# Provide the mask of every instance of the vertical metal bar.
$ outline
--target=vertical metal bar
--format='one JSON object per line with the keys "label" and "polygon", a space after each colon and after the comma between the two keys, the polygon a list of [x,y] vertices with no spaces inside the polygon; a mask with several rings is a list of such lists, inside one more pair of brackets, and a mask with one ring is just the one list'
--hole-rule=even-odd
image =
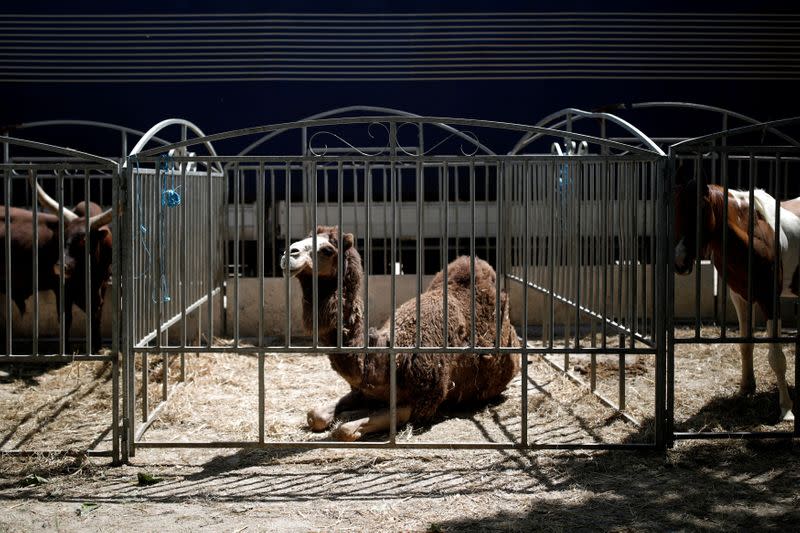
{"label": "vertical metal bar", "polygon": [[353,207],[352,214],[354,221],[354,234],[356,237],[356,242],[354,242],[355,247],[358,245],[357,236],[362,235],[359,217],[359,208],[358,210],[359,197],[358,165],[354,161],[352,165],[353,187]]}
{"label": "vertical metal bar", "polygon": [[637,331],[637,309],[636,305],[637,299],[637,265],[638,225],[637,208],[639,189],[639,164],[637,163],[632,166],[631,182],[629,187],[630,191],[630,202],[628,220],[629,244],[630,248],[629,255],[628,303],[629,311],[629,325],[630,329],[629,342],[630,349],[635,347],[635,334]]}
{"label": "vertical metal bar", "polygon": [[365,194],[365,230],[364,247],[365,251],[363,259],[364,263],[364,342],[365,352],[368,345],[368,331],[370,324],[369,285],[372,270],[371,266],[372,260],[372,239],[371,235],[372,221],[371,215],[372,199],[372,181],[370,163],[365,161],[364,166]]}
{"label": "vertical metal bar", "polygon": [[264,328],[265,312],[264,297],[264,286],[265,270],[264,266],[265,246],[265,184],[266,176],[263,162],[259,162],[257,181],[256,215],[257,231],[257,244],[258,300],[258,344],[259,348],[258,357],[258,435],[259,443],[265,443],[265,377]]}
{"label": "vertical metal bar", "polygon": [[555,288],[556,279],[555,272],[556,262],[560,260],[560,254],[557,254],[556,247],[556,232],[555,225],[557,209],[556,211],[556,204],[559,199],[558,188],[559,184],[556,166],[552,161],[548,165],[548,170],[547,175],[552,177],[552,182],[548,188],[548,193],[550,209],[549,226],[549,236],[548,281],[549,301],[548,348],[553,349],[555,341]]}
{"label": "vertical metal bar", "polygon": [[[596,193],[597,191],[597,163],[592,163],[588,168],[589,170],[587,180],[587,195],[589,222],[587,226],[588,231],[587,242],[587,264],[588,275],[587,279],[588,307],[597,313],[598,308],[596,284],[597,264],[597,252],[596,231],[597,209]],[[596,329],[597,321],[590,318],[589,322],[590,328],[590,347],[596,348],[597,339],[596,337],[597,333]],[[590,363],[590,381],[593,381],[591,369],[594,365]],[[589,356],[594,360],[595,354],[593,353]]]}
{"label": "vertical metal bar", "polygon": [[[285,248],[284,252],[287,259],[290,255],[291,238],[291,192],[292,186],[290,162],[287,162],[285,169],[285,207],[286,211],[285,216]],[[283,274],[285,285],[285,302],[286,318],[285,347],[291,346],[291,313],[292,315],[291,289],[292,279],[286,271]]]}
{"label": "vertical metal bar", "polygon": [[751,153],[749,156],[749,177],[748,220],[748,246],[747,269],[747,321],[748,337],[753,338],[753,289],[754,291],[752,274],[753,270],[753,243],[755,211],[754,208],[755,174],[756,170],[755,163],[755,156]]}
{"label": "vertical metal bar", "polygon": [[454,202],[455,208],[454,212],[455,224],[455,253],[454,257],[457,258],[460,256],[460,210],[460,171],[461,167],[458,163],[453,165],[454,189]]}
{"label": "vertical metal bar", "polygon": [[[5,263],[4,267],[5,271],[5,322],[5,327],[6,331],[5,340],[6,344],[5,349],[8,356],[12,355],[13,340],[12,317],[13,310],[12,305],[12,272],[11,267],[12,263],[11,258],[11,233],[12,229],[11,214],[11,183],[13,170],[6,166],[4,179],[5,189],[4,187],[5,218],[4,222],[5,228]],[[8,144],[7,143],[4,146],[7,151]],[[38,231],[37,227],[34,233]]]}
{"label": "vertical metal bar", "polygon": [[307,177],[304,181],[306,188],[310,193],[310,206],[313,211],[312,216],[311,232],[312,238],[312,255],[313,259],[312,266],[312,307],[313,311],[312,318],[312,346],[316,349],[319,345],[319,292],[318,245],[317,230],[318,224],[317,169],[316,162],[310,161],[303,167]]}
{"label": "vertical metal bar", "polygon": [[[163,262],[163,231],[164,227],[163,212],[161,202],[160,184],[163,178],[161,165],[157,163],[154,181],[155,189],[154,201],[155,217],[157,228],[155,232],[155,243],[153,250],[155,257],[155,271],[152,276],[156,281],[156,288],[155,293],[157,300],[155,304],[156,317],[155,324],[155,342],[156,352],[160,351],[162,338],[161,333],[161,328],[163,313],[164,285],[163,275],[164,271]],[[148,357],[147,353],[143,353],[142,358],[142,422],[146,422],[148,418],[149,406],[149,396],[148,392],[149,372]]]}
{"label": "vertical metal bar", "polygon": [[[207,165],[206,181],[206,221],[207,219],[206,231],[207,235],[206,260],[208,264],[207,277],[207,299],[206,303],[207,323],[207,346],[211,347],[213,343],[213,302],[214,280],[214,269],[211,262],[214,261],[214,235],[213,230],[214,208],[212,201],[214,196],[213,191],[213,183],[212,164]],[[218,298],[223,298],[221,293]]]}
{"label": "vertical metal bar", "polygon": [[[504,231],[509,229],[505,227],[510,221],[504,201],[503,192],[503,186],[505,173],[506,163],[498,161],[495,165],[496,226],[495,231],[495,261],[497,273],[495,283],[495,331],[499,333],[495,336],[494,347],[499,351],[502,328],[501,309],[501,278],[504,283],[508,274],[507,265],[503,262],[503,258],[500,251],[507,247],[501,246]],[[487,162],[486,169],[488,184],[489,167]],[[507,300],[511,297],[507,292]],[[488,193],[487,195],[487,205],[488,203]]]}
{"label": "vertical metal bar", "polygon": [[[169,274],[172,270],[174,263],[172,259],[173,248],[169,245],[174,226],[171,222],[171,214],[164,200],[164,192],[170,186],[166,183],[168,174],[174,177],[174,163],[170,157],[162,177],[162,185],[159,191],[160,220],[161,224],[160,237],[164,240],[160,242],[159,253],[161,264],[159,271],[164,278],[161,289],[165,292],[161,296],[159,304],[159,311],[158,330],[161,331],[164,318],[172,316],[171,311],[172,304],[169,292]],[[168,397],[169,368],[170,354],[166,352],[162,354],[162,400],[166,401]],[[162,346],[169,346],[169,328],[163,328],[163,333],[156,336],[163,336]]]}
{"label": "vertical metal bar", "polygon": [[523,339],[521,357],[521,446],[528,446],[528,351],[529,347],[528,342],[529,307],[528,303],[529,289],[530,239],[530,212],[531,208],[530,195],[531,165],[526,163],[522,168],[522,199],[521,206],[524,212],[523,266]]}
{"label": "vertical metal bar", "polygon": [[[32,351],[34,355],[40,355],[39,342],[39,324],[40,318],[39,295],[39,253],[39,225],[38,221],[39,209],[37,198],[36,184],[38,183],[36,172],[30,169],[30,178],[34,185],[32,192],[32,199],[33,222],[32,233],[33,242],[32,251],[33,257],[32,282],[34,311],[33,316],[32,332],[33,340]],[[6,299],[11,302],[10,292],[6,292]],[[7,269],[7,279],[10,280],[10,273]],[[6,236],[10,235],[7,231]],[[6,331],[11,332],[10,328]],[[10,241],[7,236],[7,241]]]}
{"label": "vertical metal bar", "polygon": [[[547,223],[549,222],[545,210],[547,203],[547,193],[546,195],[547,182],[546,167],[539,163],[535,167],[536,203],[534,210],[537,218],[536,223],[537,238],[536,269],[536,283],[541,287],[547,287],[546,275],[548,247],[549,248]],[[544,344],[548,339],[547,329],[548,320],[546,309],[540,308],[539,313],[542,328],[540,342]]]}
{"label": "vertical metal bar", "polygon": [[[143,223],[140,219],[134,224],[134,212],[131,207],[130,196],[137,197],[133,187],[140,187],[141,176],[133,174],[129,160],[119,180],[118,197],[119,207],[116,211],[116,215],[122,214],[119,254],[114,280],[122,290],[121,297],[117,301],[122,308],[122,329],[120,341],[123,359],[123,381],[122,408],[123,414],[122,427],[122,461],[127,462],[135,453],[135,406],[136,402],[135,385],[135,354],[132,350],[135,320],[133,311],[135,303],[133,296],[134,290],[133,268],[135,256],[142,254],[138,252],[134,253],[135,233],[134,227]],[[116,278],[116,273],[121,273],[120,279]]]}
{"label": "vertical metal bar", "polygon": [[84,168],[84,204],[85,208],[84,225],[85,236],[84,245],[84,284],[85,336],[86,355],[90,355],[92,346],[91,293],[91,275],[90,248],[92,244],[91,236],[89,201],[90,194],[89,173],[88,168]]}
{"label": "vertical metal bar", "polygon": [[[781,196],[780,181],[780,167],[781,159],[780,154],[776,154],[775,161],[770,163],[770,175],[774,178],[775,186],[772,192],[775,199],[775,235],[779,237],[774,239],[774,255],[777,263],[773,271],[773,294],[774,294],[772,314],[773,316],[772,326],[772,331],[766,334],[776,339],[780,334],[779,326],[781,322],[780,303],[780,298],[783,291],[779,274],[782,260],[782,254],[780,241],[781,229],[781,211],[780,200]],[[791,275],[787,272],[782,275],[789,277]]]}
{"label": "vertical metal bar", "polygon": [[386,269],[388,268],[393,269],[393,265],[389,265],[388,252],[388,246],[387,246],[389,227],[388,213],[386,208],[389,186],[388,182],[389,178],[387,174],[385,164],[381,168],[383,180],[382,181],[382,195],[383,203],[382,207],[383,219],[383,268]]}
{"label": "vertical metal bar", "polygon": [[[575,236],[575,246],[574,253],[576,257],[574,278],[575,290],[575,308],[574,312],[575,326],[575,348],[580,348],[580,332],[581,320],[580,316],[581,298],[581,276],[583,257],[583,242],[581,229],[583,204],[582,191],[584,176],[584,167],[582,163],[573,163],[574,178],[572,178],[573,196],[575,202],[573,207],[576,211],[574,228]],[[568,364],[565,368],[569,368]]]}
{"label": "vertical metal bar", "polygon": [[[629,260],[626,225],[626,220],[628,212],[628,190],[630,175],[630,164],[626,162],[623,166],[624,170],[620,185],[620,192],[618,200],[619,218],[618,234],[619,240],[620,258],[617,277],[618,285],[618,302],[622,325],[629,326],[630,315],[625,315],[625,306],[623,300],[623,290],[627,278],[625,277],[626,269]],[[625,360],[621,351],[618,355],[618,407],[621,412],[624,408],[625,398],[624,368]],[[619,338],[619,348],[625,348],[625,333],[620,333]],[[628,287],[628,295],[631,287]]]}
{"label": "vertical metal bar", "polygon": [[[65,327],[65,293],[64,289],[65,281],[64,271],[65,247],[64,237],[65,233],[64,220],[64,193],[63,186],[64,172],[62,168],[58,171],[56,183],[59,206],[58,220],[59,260],[60,267],[59,270],[59,307],[58,311],[59,315],[59,354],[66,355],[66,338],[69,333]],[[9,327],[9,337],[11,332]],[[71,312],[71,309],[67,311]]]}
{"label": "vertical metal bar", "polygon": [[[189,283],[188,267],[186,258],[189,252],[188,248],[189,234],[187,226],[187,201],[189,197],[189,184],[187,180],[187,172],[188,160],[180,165],[181,173],[180,181],[182,188],[182,201],[180,207],[180,225],[181,241],[180,245],[176,247],[179,252],[179,266],[181,274],[180,292],[179,294],[181,314],[181,347],[186,349],[188,341],[188,330],[186,310],[188,302],[187,299],[187,287]],[[180,355],[182,371],[181,372],[181,382],[185,373],[184,364],[185,355],[182,352]]]}
{"label": "vertical metal bar", "polygon": [[240,248],[241,244],[240,239],[241,196],[240,185],[241,176],[239,165],[237,162],[234,166],[234,210],[235,214],[234,219],[234,267],[233,271],[234,279],[233,302],[234,338],[234,346],[238,348],[240,345],[240,290],[241,262]]}
{"label": "vertical metal bar", "polygon": [[[597,198],[598,194],[597,171],[599,166],[595,163],[592,167],[591,178],[589,182],[590,221],[588,228],[590,236],[590,243],[589,247],[590,253],[589,297],[592,303],[592,310],[598,312],[600,308],[599,294],[597,277],[600,271],[598,256],[600,254],[597,225],[600,218],[600,203]],[[597,353],[593,350],[589,357],[589,388],[593,393],[597,388]],[[597,348],[597,320],[590,320],[591,330],[591,348]]]}
{"label": "vertical metal bar", "polygon": [[656,255],[653,259],[653,268],[656,277],[653,284],[654,298],[654,331],[653,336],[656,345],[655,384],[655,443],[657,448],[664,449],[667,444],[667,432],[669,428],[669,414],[666,402],[672,384],[667,381],[667,370],[669,355],[668,336],[672,336],[672,320],[673,312],[669,302],[671,269],[668,251],[671,236],[673,200],[671,196],[673,177],[666,174],[666,162],[662,161],[650,164],[654,175],[652,195],[654,221],[658,220],[658,226],[655,230],[652,238],[655,242]]}
{"label": "vertical metal bar", "polygon": [[[325,211],[324,224],[326,225],[330,225],[330,212],[329,177],[329,169],[327,166],[323,166],[322,170],[323,178],[323,198]],[[341,235],[341,228],[340,226],[340,237]]]}
{"label": "vertical metal bar", "polygon": [[[728,168],[728,151],[723,149],[719,152],[720,162],[720,173],[723,190],[723,220],[727,220],[728,212],[728,195],[729,191]],[[727,301],[728,297],[727,284],[727,269],[723,269],[722,275],[721,294],[722,303],[721,316],[721,339],[727,338]],[[722,258],[723,264],[728,264],[727,260],[728,244],[728,228],[726,223],[722,230]],[[724,112],[722,123],[722,131],[727,131],[729,115]],[[723,136],[720,140],[720,143],[723,148],[727,146],[727,136]],[[743,332],[738,332],[741,337]]]}
{"label": "vertical metal bar", "polygon": [[[603,317],[608,317],[609,275],[609,265],[613,260],[613,239],[609,231],[609,222],[612,218],[613,204],[612,199],[613,177],[617,163],[610,164],[605,158],[602,165],[602,173],[600,186],[601,190],[602,234],[601,233],[602,243],[601,293],[602,300],[601,305],[601,313]],[[607,349],[608,332],[607,321],[603,320],[601,324],[601,349]]]}
{"label": "vertical metal bar", "polygon": [[[721,159],[721,180],[723,188],[723,207],[722,220],[728,220],[729,196],[729,182],[727,172],[727,160],[728,156],[727,152],[723,150],[720,154]],[[722,281],[721,286],[721,296],[722,302],[721,317],[721,339],[727,338],[727,298],[728,294],[727,287],[728,273],[727,269],[722,269],[721,276]],[[728,228],[727,224],[722,224],[722,264],[728,264]],[[739,332],[739,336],[743,336],[745,332]]]}
{"label": "vertical metal bar", "polygon": [[449,334],[448,325],[448,305],[449,291],[448,286],[449,242],[449,205],[450,201],[449,192],[449,167],[446,161],[443,165],[443,190],[442,194],[444,202],[443,214],[444,218],[443,229],[444,242],[443,251],[444,255],[442,273],[443,271],[443,347],[449,346],[448,332]]}
{"label": "vertical metal bar", "polygon": [[[228,314],[227,310],[230,303],[228,296],[228,292],[230,273],[229,246],[231,241],[229,217],[230,201],[230,190],[229,183],[224,178],[218,185],[220,197],[219,218],[224,221],[217,233],[219,241],[217,245],[218,253],[222,255],[223,259],[220,266],[220,270],[218,274],[221,285],[221,290],[219,300],[219,309],[221,325],[221,330],[224,335],[229,335],[228,324]],[[234,168],[234,177],[237,174]]]}
{"label": "vertical metal bar", "polygon": [[275,269],[277,266],[277,229],[278,225],[277,216],[277,208],[278,204],[276,196],[275,177],[275,171],[274,167],[270,167],[270,197],[270,215],[269,220],[271,221],[270,234],[270,265],[271,277],[276,277]]}
{"label": "vertical metal bar", "polygon": [[[658,179],[664,180],[663,172],[659,173],[659,167],[653,162],[649,163],[651,175],[650,176],[650,187],[651,195],[647,202],[651,204],[650,256],[651,278],[651,290],[653,301],[653,308],[651,312],[653,330],[651,334],[655,338],[658,326],[656,323],[656,314],[659,308],[656,302],[656,292],[660,282],[657,276],[656,260],[658,237],[658,224],[660,211],[658,201]],[[672,188],[667,188],[665,194],[670,194]]]}
{"label": "vertical metal bar", "polygon": [[634,232],[636,236],[635,256],[639,273],[636,277],[636,290],[639,295],[639,304],[636,309],[635,316],[636,332],[646,338],[648,330],[648,320],[647,305],[648,301],[647,282],[648,277],[646,255],[646,247],[648,215],[648,204],[646,200],[647,179],[648,175],[644,161],[637,164],[639,174],[636,182],[637,192],[636,196]]}
{"label": "vertical metal bar", "polygon": [[701,300],[702,288],[701,257],[700,248],[701,248],[703,224],[701,223],[702,211],[702,201],[705,191],[703,190],[704,182],[701,178],[702,166],[701,155],[698,153],[694,161],[694,172],[696,184],[696,193],[695,216],[696,224],[695,247],[695,333],[695,337],[699,339],[701,336]]}
{"label": "vertical metal bar", "polygon": [[120,448],[120,371],[119,364],[121,355],[119,333],[120,323],[122,319],[119,294],[123,277],[120,270],[121,260],[120,254],[121,244],[124,239],[122,229],[123,225],[119,216],[121,212],[119,204],[119,187],[121,183],[121,166],[114,169],[112,176],[112,222],[114,230],[117,234],[117,238],[112,241],[112,272],[111,301],[113,306],[112,333],[112,344],[111,348],[113,357],[111,361],[112,383],[112,423],[111,427],[112,441],[112,461],[115,465],[120,464],[122,458]]}
{"label": "vertical metal bar", "polygon": [[[469,243],[470,263],[471,310],[470,345],[473,349],[476,345],[476,306],[475,267],[475,258],[476,254],[475,245],[475,231],[476,227],[475,214],[475,164],[473,159],[469,164],[469,187],[470,209],[470,239]],[[496,330],[496,336],[501,333]]]}
{"label": "vertical metal bar", "polygon": [[[417,254],[416,275],[416,292],[415,297],[416,301],[415,334],[415,345],[418,349],[421,345],[421,294],[423,290],[424,246],[423,225],[423,168],[422,163],[418,160],[416,163],[415,185],[416,189],[416,212],[417,216],[416,239]],[[422,135],[422,125],[418,126],[420,139]],[[422,141],[420,140],[420,154],[423,154],[422,145]]]}
{"label": "vertical metal bar", "polygon": [[[671,194],[663,194],[664,201],[660,203],[665,209],[661,224],[666,226],[660,233],[664,241],[660,248],[665,258],[662,264],[667,267],[663,270],[666,276],[666,285],[665,304],[666,315],[663,322],[666,327],[666,362],[664,370],[664,383],[666,387],[664,431],[666,444],[671,447],[674,442],[674,410],[675,388],[674,359],[675,352],[674,307],[674,276],[674,251],[668,249],[675,239],[675,232],[674,199]],[[675,171],[677,167],[677,156],[671,150],[667,168],[663,170],[668,178],[664,181],[668,191],[672,191],[675,184]]]}
{"label": "vertical metal bar", "polygon": [[391,152],[390,156],[391,202],[392,223],[391,228],[391,262],[390,327],[390,341],[391,351],[389,357],[390,385],[390,396],[389,400],[390,420],[389,440],[393,445],[396,441],[397,423],[397,395],[396,330],[396,279],[397,271],[395,264],[397,260],[396,253],[397,231],[397,172],[395,160],[397,155],[397,126],[395,121],[389,122],[390,130],[390,136]]}
{"label": "vertical metal bar", "polygon": [[[340,159],[337,166],[337,221],[339,229],[340,243],[340,252],[337,256],[338,265],[337,272],[337,347],[343,347],[343,311],[344,307],[343,296],[343,284],[342,280],[344,269],[344,260],[343,245],[345,232],[343,221],[343,190],[344,170],[343,163]],[[326,196],[327,194],[327,184],[326,182]]]}

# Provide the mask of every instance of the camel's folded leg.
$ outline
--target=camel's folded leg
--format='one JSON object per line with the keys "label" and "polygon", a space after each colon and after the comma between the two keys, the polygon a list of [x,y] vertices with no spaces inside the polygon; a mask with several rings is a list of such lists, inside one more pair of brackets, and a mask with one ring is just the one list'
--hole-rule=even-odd
{"label": "camel's folded leg", "polygon": [[363,406],[364,399],[362,393],[356,390],[352,390],[342,397],[334,404],[327,405],[310,410],[307,415],[307,423],[312,431],[319,432],[326,430],[333,422],[336,416],[343,411],[354,410]]}
{"label": "camel's folded leg", "polygon": [[[364,435],[388,430],[390,426],[390,418],[388,409],[383,409],[366,417],[342,424],[332,432],[331,437],[336,440],[345,441],[355,441]],[[410,419],[411,412],[411,408],[406,406],[402,407],[398,406],[397,411],[397,426],[404,424]]]}

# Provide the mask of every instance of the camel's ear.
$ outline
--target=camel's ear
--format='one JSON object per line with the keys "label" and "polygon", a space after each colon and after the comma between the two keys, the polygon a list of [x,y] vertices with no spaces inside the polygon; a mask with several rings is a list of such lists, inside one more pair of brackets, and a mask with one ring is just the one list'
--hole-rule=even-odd
{"label": "camel's ear", "polygon": [[345,251],[354,246],[354,237],[352,233],[345,233],[342,238],[343,246],[343,247]]}

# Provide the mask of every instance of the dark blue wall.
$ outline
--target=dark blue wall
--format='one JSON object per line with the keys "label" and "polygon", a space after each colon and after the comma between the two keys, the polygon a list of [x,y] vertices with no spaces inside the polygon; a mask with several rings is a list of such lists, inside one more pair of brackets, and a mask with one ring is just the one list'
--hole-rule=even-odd
{"label": "dark blue wall", "polygon": [[[592,109],[613,103],[652,100],[681,100],[705,103],[730,108],[763,119],[800,115],[798,74],[794,80],[766,81],[755,79],[739,81],[713,80],[638,80],[634,79],[458,81],[322,82],[253,81],[194,83],[159,82],[138,84],[106,83],[0,83],[0,125],[55,118],[74,118],[109,121],[144,130],[165,117],[180,116],[196,122],[209,133],[253,125],[295,120],[327,109],[356,104],[394,107],[417,113],[532,123],[548,113],[569,106]],[[491,3],[470,1],[462,2],[302,2],[278,1],[269,3],[270,12],[350,12],[397,13],[554,11],[642,11],[659,9],[641,2],[618,2],[562,1],[554,3],[511,2]],[[71,13],[197,13],[267,11],[262,1],[183,1],[173,2],[128,2],[86,1],[70,7]],[[2,13],[63,13],[67,3],[51,1],[3,2]],[[759,12],[796,13],[796,2],[772,1],[758,3]],[[661,11],[712,10],[696,2],[668,2]],[[725,2],[726,12],[753,12],[755,4],[751,2]]]}

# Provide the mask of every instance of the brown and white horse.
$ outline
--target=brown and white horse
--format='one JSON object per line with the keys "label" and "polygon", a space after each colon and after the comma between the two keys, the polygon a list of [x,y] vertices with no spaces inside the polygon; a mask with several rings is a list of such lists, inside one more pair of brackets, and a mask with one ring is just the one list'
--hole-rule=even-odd
{"label": "brown and white horse", "polygon": [[[696,257],[696,230],[699,222],[701,231],[700,253],[703,258],[710,258],[717,271],[721,273],[725,270],[732,300],[736,310],[741,336],[750,337],[752,324],[747,324],[748,305],[756,304],[767,318],[767,336],[773,336],[773,332],[780,332],[780,321],[774,324],[774,301],[782,295],[798,295],[798,258],[800,254],[800,198],[780,202],[778,258],[775,253],[776,223],[776,200],[762,189],[754,190],[754,215],[752,241],[749,236],[750,202],[750,191],[729,190],[727,196],[727,220],[722,219],[726,193],[721,186],[701,183],[698,199],[697,182],[693,179],[677,185],[675,193],[675,237],[674,266],[677,274],[691,274]],[[786,362],[780,343],[769,343],[769,363],[776,376],[779,392],[780,420],[793,420],[792,405],[786,381]],[[752,393],[756,389],[753,367],[753,343],[742,343],[740,347],[742,362],[740,389],[744,393]],[[748,256],[752,252],[752,302],[748,302]],[[723,258],[723,233],[728,231],[726,256]],[[700,212],[701,220],[697,221],[697,201],[701,201]],[[778,276],[778,293],[773,282],[775,274]]]}

